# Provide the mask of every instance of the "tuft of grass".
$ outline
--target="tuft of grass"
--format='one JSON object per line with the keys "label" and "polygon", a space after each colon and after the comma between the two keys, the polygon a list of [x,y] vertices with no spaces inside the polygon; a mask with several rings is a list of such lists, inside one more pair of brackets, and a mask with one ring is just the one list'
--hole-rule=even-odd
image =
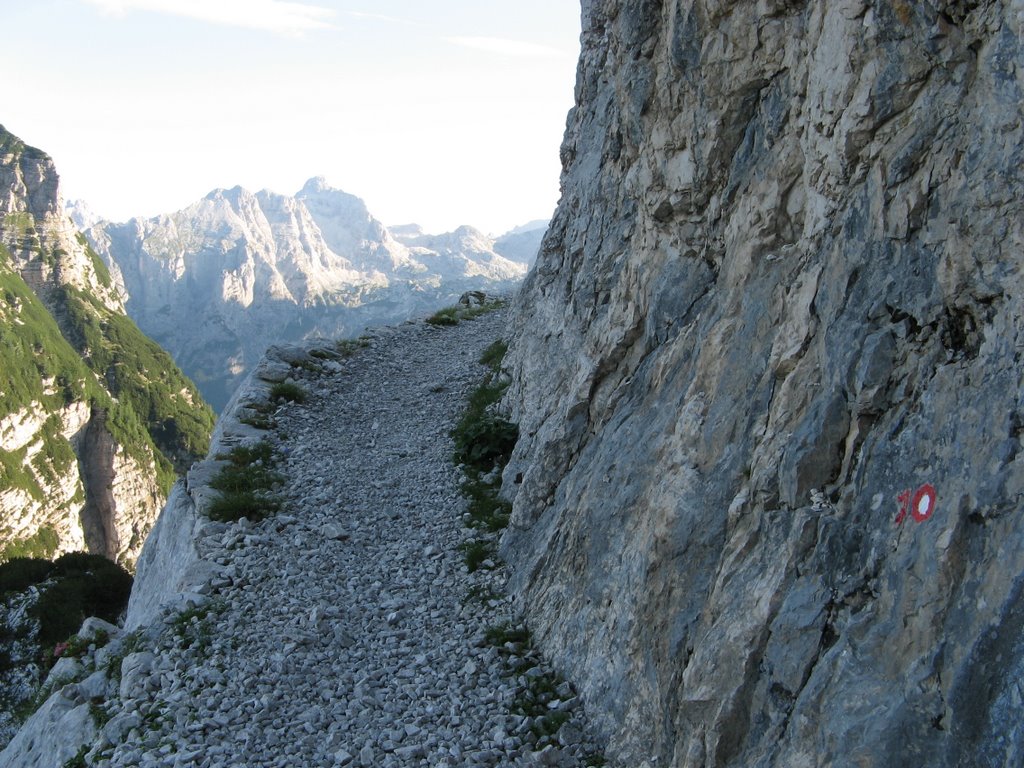
{"label": "tuft of grass", "polygon": [[365,337],[361,337],[357,339],[346,339],[337,341],[335,347],[338,353],[343,357],[350,357],[355,354],[358,350],[365,348],[369,346],[369,339]]}
{"label": "tuft of grass", "polygon": [[453,326],[457,325],[460,319],[459,307],[455,306],[449,306],[438,311],[426,319],[427,323],[437,326]]}
{"label": "tuft of grass", "polygon": [[474,572],[482,568],[487,560],[496,561],[497,557],[497,552],[495,543],[490,540],[475,540],[464,542],[458,546],[459,550],[463,553],[465,562],[470,573]]}
{"label": "tuft of grass", "polygon": [[453,326],[464,320],[471,320],[505,306],[506,301],[499,299],[491,299],[478,306],[470,307],[459,305],[454,305],[443,308],[426,319],[427,323],[437,326]]}
{"label": "tuft of grass", "polygon": [[488,643],[497,647],[501,647],[508,643],[528,645],[531,643],[531,637],[528,629],[522,625],[516,625],[510,622],[506,622],[501,624],[492,626],[485,630],[485,638]]}
{"label": "tuft of grass", "polygon": [[272,401],[283,400],[300,404],[304,403],[307,398],[307,393],[303,388],[296,384],[289,382],[278,382],[273,384],[270,390],[270,397]]}
{"label": "tuft of grass", "polygon": [[224,602],[217,600],[198,606],[191,606],[178,613],[171,622],[171,631],[177,642],[182,648],[189,647],[193,648],[203,656],[211,642],[213,634],[213,617],[224,609]]}
{"label": "tuft of grass", "polygon": [[257,522],[280,510],[280,501],[273,493],[274,487],[284,479],[276,470],[272,444],[264,440],[253,445],[235,447],[227,454],[221,454],[217,458],[228,461],[211,480],[210,486],[221,493],[212,503],[206,513],[211,520],[225,522],[234,522],[244,517]]}
{"label": "tuft of grass", "polygon": [[85,756],[88,754],[90,747],[87,745],[80,748],[74,757],[68,759],[62,764],[62,768],[88,768],[88,763]]}
{"label": "tuft of grass", "polygon": [[269,430],[273,428],[274,422],[268,415],[258,412],[254,412],[250,415],[239,416],[239,422],[261,430]]}
{"label": "tuft of grass", "polygon": [[500,338],[487,347],[481,355],[479,362],[491,368],[493,372],[497,373],[500,367],[508,348],[507,343]]}
{"label": "tuft of grass", "polygon": [[508,524],[512,509],[511,504],[498,496],[496,487],[484,481],[477,476],[466,479],[461,486],[462,495],[469,501],[468,513],[469,517],[468,526],[492,533],[497,533],[503,530]]}

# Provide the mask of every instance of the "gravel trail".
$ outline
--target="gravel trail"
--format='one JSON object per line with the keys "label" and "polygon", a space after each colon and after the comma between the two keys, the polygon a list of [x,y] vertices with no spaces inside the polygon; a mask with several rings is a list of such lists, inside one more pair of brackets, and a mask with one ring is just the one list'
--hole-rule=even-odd
{"label": "gravel trail", "polygon": [[[270,435],[284,457],[277,469],[286,476],[282,511],[262,522],[225,524],[204,540],[205,556],[222,567],[205,607],[170,622],[154,642],[159,652],[129,655],[120,679],[120,701],[104,733],[109,735],[97,764],[115,766],[194,766],[198,768],[332,766],[414,766],[599,765],[580,710],[569,686],[552,677],[537,654],[521,645],[496,646],[484,640],[484,631],[509,619],[500,569],[468,572],[458,545],[478,534],[462,526],[461,473],[452,464],[449,431],[486,369],[477,362],[482,351],[504,331],[504,312],[495,312],[442,329],[421,322],[378,331],[350,359],[295,372],[309,399],[279,407]],[[525,689],[547,682],[543,717],[520,709]]]}

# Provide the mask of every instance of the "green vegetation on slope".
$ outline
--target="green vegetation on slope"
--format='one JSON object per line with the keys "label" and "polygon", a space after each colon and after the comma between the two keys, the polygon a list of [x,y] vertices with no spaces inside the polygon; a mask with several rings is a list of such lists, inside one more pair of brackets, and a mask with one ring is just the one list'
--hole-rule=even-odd
{"label": "green vegetation on slope", "polygon": [[31,609],[32,616],[39,621],[38,638],[42,653],[40,659],[47,667],[54,662],[53,647],[77,631],[86,617],[95,616],[114,623],[127,605],[133,579],[125,569],[100,555],[81,553],[67,553],[53,562],[34,558],[17,558],[0,565],[0,597],[36,585],[41,587],[40,598]]}
{"label": "green vegetation on slope", "polygon": [[212,410],[207,406],[193,383],[185,377],[162,348],[143,334],[127,316],[110,310],[95,298],[83,291],[65,286],[60,290],[59,301],[67,323],[71,342],[91,369],[104,380],[108,389],[121,403],[130,407],[142,422],[164,457],[182,471],[194,460],[206,453],[215,420]]}
{"label": "green vegetation on slope", "polygon": [[[35,402],[51,413],[73,402],[87,402],[92,409],[107,412],[107,428],[128,454],[148,465],[150,452],[156,458],[158,482],[166,494],[175,478],[173,461],[181,468],[206,452],[215,417],[192,384],[182,375],[164,351],[142,334],[127,317],[113,312],[85,293],[69,288],[64,290],[61,302],[65,321],[75,334],[74,342],[81,354],[64,338],[54,318],[11,266],[10,253],[0,244],[0,369],[7,373],[0,387],[0,416],[15,413]],[[75,458],[70,445],[61,433],[60,419],[50,418],[42,429],[43,449],[32,463],[41,477],[53,479],[67,471]],[[42,502],[44,494],[35,476],[24,466],[25,450],[0,451],[0,487],[18,487]],[[98,374],[117,399],[112,399],[97,377]]]}

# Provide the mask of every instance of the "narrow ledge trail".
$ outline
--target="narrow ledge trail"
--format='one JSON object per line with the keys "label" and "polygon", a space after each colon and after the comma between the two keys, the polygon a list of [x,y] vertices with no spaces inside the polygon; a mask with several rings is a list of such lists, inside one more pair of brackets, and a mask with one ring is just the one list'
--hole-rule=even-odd
{"label": "narrow ledge trail", "polygon": [[117,735],[94,753],[100,766],[193,766],[197,768],[298,768],[302,766],[603,766],[583,713],[568,684],[560,683],[545,706],[559,716],[546,741],[536,731],[542,720],[515,712],[525,687],[537,679],[555,679],[534,650],[487,643],[484,630],[512,620],[508,601],[502,597],[503,569],[468,572],[458,546],[475,534],[462,526],[461,472],[453,465],[450,431],[486,369],[478,361],[483,350],[503,333],[506,311],[496,311],[446,328],[416,322],[373,332],[365,348],[327,370],[296,370],[308,400],[279,407],[269,438],[284,457],[277,468],[286,478],[281,511],[262,522],[226,524],[200,543],[205,557],[225,569],[212,585],[210,604],[191,618],[168,624],[144,670],[123,672],[119,707],[103,734]]}

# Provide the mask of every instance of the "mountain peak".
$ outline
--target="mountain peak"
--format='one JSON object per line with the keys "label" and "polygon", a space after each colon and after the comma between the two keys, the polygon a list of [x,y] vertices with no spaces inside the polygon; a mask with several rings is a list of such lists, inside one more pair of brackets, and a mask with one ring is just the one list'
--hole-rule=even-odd
{"label": "mountain peak", "polygon": [[327,192],[341,191],[330,186],[324,176],[316,176],[308,179],[296,196],[316,194]]}

